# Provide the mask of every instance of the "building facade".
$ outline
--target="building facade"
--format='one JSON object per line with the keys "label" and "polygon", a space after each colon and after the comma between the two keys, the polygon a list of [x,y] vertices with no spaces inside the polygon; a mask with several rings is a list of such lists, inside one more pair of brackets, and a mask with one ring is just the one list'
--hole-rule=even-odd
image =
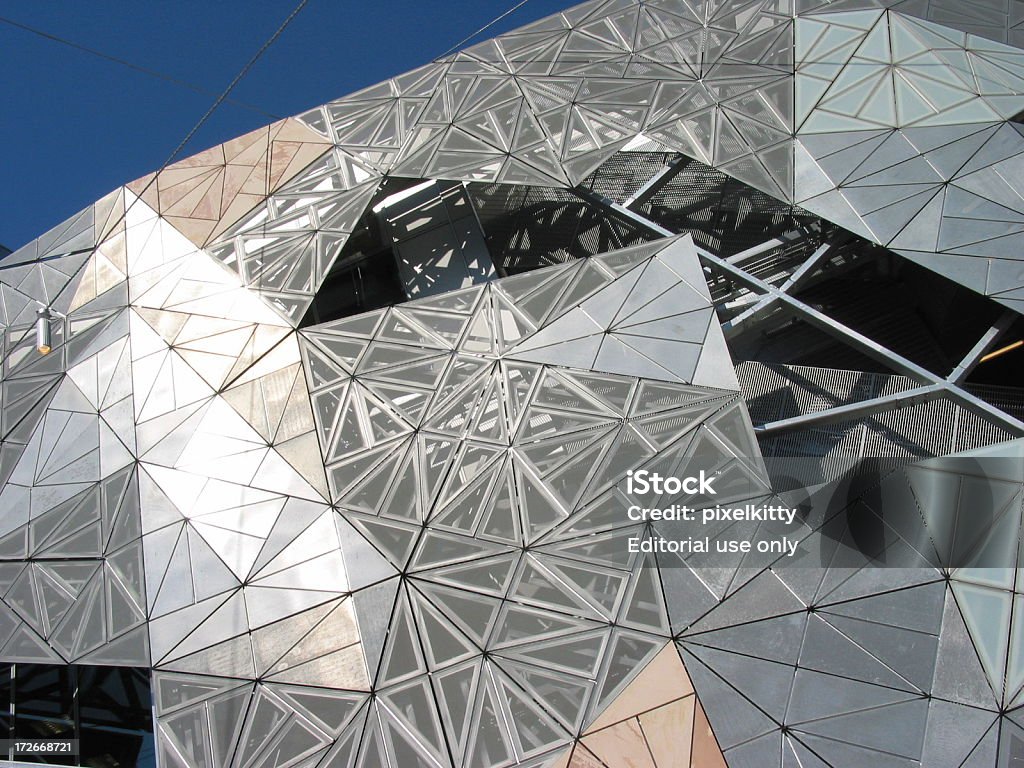
{"label": "building facade", "polygon": [[[1024,13],[1017,3],[865,0],[718,2],[595,0],[184,160],[122,187],[0,262],[4,357],[0,398],[0,646],[9,735],[80,739],[79,765],[499,768],[1011,766],[1024,759],[1024,588],[1016,590],[1024,481],[1024,320]],[[684,477],[707,473],[717,490],[658,494],[653,504],[794,510],[787,552],[717,554],[718,541],[761,541],[775,530],[752,515],[703,526],[712,551],[643,551],[628,542],[684,536],[670,521],[630,516],[629,471]]]}

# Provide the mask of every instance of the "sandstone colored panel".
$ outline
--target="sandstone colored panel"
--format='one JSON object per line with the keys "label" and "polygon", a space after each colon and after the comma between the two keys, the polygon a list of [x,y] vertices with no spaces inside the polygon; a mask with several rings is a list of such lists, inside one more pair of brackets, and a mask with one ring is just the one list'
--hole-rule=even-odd
{"label": "sandstone colored panel", "polygon": [[331,143],[296,119],[287,118],[175,163],[163,170],[156,179],[152,173],[127,185],[130,190],[138,195],[198,247],[206,245],[326,151]]}
{"label": "sandstone colored panel", "polygon": [[602,729],[584,739],[584,744],[606,765],[616,768],[658,768],[655,763],[648,749],[638,720],[633,718]]}
{"label": "sandstone colored panel", "polygon": [[728,768],[702,706],[697,701],[693,725],[692,749],[691,764],[692,768]]}
{"label": "sandstone colored panel", "polygon": [[573,750],[568,764],[568,768],[607,768],[607,766],[582,745],[578,743]]}
{"label": "sandstone colored panel", "polygon": [[640,673],[583,734],[578,742],[556,765],[572,768],[726,768],[726,763],[680,657],[670,642]]}
{"label": "sandstone colored panel", "polygon": [[679,655],[672,644],[668,644],[590,726],[584,733],[591,733],[642,713],[692,694],[694,690]]}

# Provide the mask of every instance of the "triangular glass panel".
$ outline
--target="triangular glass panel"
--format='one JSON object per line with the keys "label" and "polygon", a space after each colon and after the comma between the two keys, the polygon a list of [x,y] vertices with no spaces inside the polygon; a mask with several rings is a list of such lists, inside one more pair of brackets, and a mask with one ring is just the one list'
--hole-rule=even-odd
{"label": "triangular glass panel", "polygon": [[427,670],[420,649],[420,641],[404,589],[400,594],[392,618],[380,671],[378,686],[387,686]]}
{"label": "triangular glass panel", "polygon": [[340,499],[340,503],[347,507],[371,514],[377,514],[387,494],[392,486],[393,479],[399,465],[405,456],[410,443],[406,442],[403,446],[395,445],[386,454],[380,464],[361,480],[358,485]]}
{"label": "triangular glass panel", "polygon": [[457,762],[461,759],[465,752],[470,731],[470,719],[474,712],[474,702],[478,684],[481,679],[480,660],[464,663],[436,673],[434,677],[437,685],[439,710]]}
{"label": "triangular glass panel", "polygon": [[476,643],[482,647],[490,633],[495,618],[500,607],[500,601],[491,597],[424,581],[417,580],[417,588],[438,607],[440,611],[462,630]]}
{"label": "triangular glass panel", "polygon": [[343,517],[352,524],[399,570],[404,570],[420,533],[420,527],[388,520],[365,517],[350,513],[343,513]]}

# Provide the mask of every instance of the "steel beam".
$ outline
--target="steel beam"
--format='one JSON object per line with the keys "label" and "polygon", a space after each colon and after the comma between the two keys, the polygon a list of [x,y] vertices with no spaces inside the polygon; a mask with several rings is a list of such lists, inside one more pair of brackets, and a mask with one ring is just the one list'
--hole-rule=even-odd
{"label": "steel beam", "polygon": [[673,178],[674,178],[689,159],[681,155],[676,161],[665,164],[631,196],[622,202],[623,208],[634,209],[646,202]]}
{"label": "steel beam", "polygon": [[[750,274],[729,261],[698,248],[698,255],[705,264],[719,269],[749,288],[782,303],[797,316],[900,373],[909,376],[925,386],[935,385],[944,388],[944,394],[961,406],[989,420],[1017,436],[1024,436],[1024,423],[983,400],[960,388],[957,383],[937,375],[832,318],[770,284]],[[641,215],[590,191],[584,195],[603,205],[610,207],[649,231],[664,237],[672,237],[676,234]]]}
{"label": "steel beam", "polygon": [[836,406],[820,411],[808,413],[755,426],[754,430],[757,435],[773,435],[788,431],[808,428],[866,417],[888,409],[907,406],[929,401],[947,395],[947,388],[940,384],[930,384],[910,389],[904,392],[877,397],[853,403]]}
{"label": "steel beam", "polygon": [[967,378],[988,350],[1010,327],[1018,317],[1017,313],[1011,310],[1006,310],[984,334],[947,377],[948,381],[954,384],[960,384]]}
{"label": "steel beam", "polygon": [[740,264],[754,257],[779,247],[784,246],[792,242],[795,238],[788,235],[784,235],[779,237],[768,240],[743,251],[732,255],[724,259],[731,264]]}
{"label": "steel beam", "polygon": [[[798,287],[813,271],[829,253],[833,245],[826,243],[814,251],[809,258],[802,263],[778,289],[781,293],[786,293]],[[740,326],[775,303],[776,295],[772,294],[762,298],[755,304],[721,325],[728,339],[738,332]]]}
{"label": "steel beam", "polygon": [[702,260],[731,274],[739,282],[743,282],[752,288],[766,294],[772,294],[805,321],[856,348],[887,366],[924,384],[936,384],[946,388],[946,394],[960,405],[999,425],[1017,436],[1024,436],[1024,423],[983,400],[965,391],[955,384],[937,375],[795,298],[713,255],[703,251],[698,251]]}

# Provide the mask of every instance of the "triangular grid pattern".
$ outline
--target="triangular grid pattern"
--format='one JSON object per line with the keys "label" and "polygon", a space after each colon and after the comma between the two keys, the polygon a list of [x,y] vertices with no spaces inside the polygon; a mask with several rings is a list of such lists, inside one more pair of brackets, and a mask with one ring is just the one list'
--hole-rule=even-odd
{"label": "triangular grid pattern", "polygon": [[[207,151],[127,186],[169,222],[236,274],[290,324],[297,325],[384,175],[559,187],[575,186],[617,151],[638,140],[697,159],[767,193],[803,207],[1018,309],[1024,284],[1014,265],[1021,209],[1017,162],[1024,138],[1012,121],[1024,108],[1024,54],[1007,44],[1020,22],[993,10],[976,17],[951,12],[940,2],[837,2],[790,9],[766,0],[730,6],[678,3],[590,2]],[[836,178],[829,147],[844,148],[858,143],[865,172],[858,179]],[[1002,130],[986,152],[957,135],[1000,126]],[[111,262],[97,258],[93,279],[110,279]],[[971,160],[970,174],[950,195],[946,187]],[[871,130],[890,134],[888,142],[867,143]]]}
{"label": "triangular grid pattern", "polygon": [[146,176],[128,185],[131,191],[138,194],[198,247],[202,247],[217,237],[318,157],[329,149],[329,142],[294,118],[288,118],[171,165],[154,177]]}
{"label": "triangular grid pattern", "polygon": [[[1019,263],[1024,58],[1016,12],[941,1],[806,3],[794,11],[766,0],[733,4],[595,0],[199,155],[114,192],[0,263],[0,322],[4,335],[0,449],[0,658],[9,661],[152,666],[160,758],[165,765],[444,766],[793,765],[1004,765],[1024,747],[1024,639],[1017,569],[930,568],[925,541],[891,525],[884,543],[922,566],[878,575],[843,558],[823,519],[808,519],[806,543],[822,562],[719,569],[700,559],[626,557],[612,545],[634,529],[623,521],[622,475],[632,467],[680,468],[698,458],[743,478],[752,501],[771,496],[692,241],[662,241],[298,331],[294,330],[385,175],[570,187],[633,140],[696,158],[780,199],[789,200],[1019,310],[1024,282]],[[971,474],[923,462],[891,480],[926,520],[971,514],[949,499],[971,498]],[[1019,541],[1024,475],[986,485],[999,519],[989,546]],[[50,356],[32,353],[31,327],[40,304],[60,312]]]}
{"label": "triangular grid pattern", "polygon": [[[3,292],[8,338],[13,340],[6,357],[3,390],[3,529],[0,541],[3,574],[3,653],[26,662],[67,662],[148,666],[150,662],[146,617],[138,480],[135,470],[125,252],[124,195],[116,192],[5,260]],[[67,316],[52,320],[53,352],[41,358],[34,350],[35,309],[46,305]]]}
{"label": "triangular grid pattern", "polygon": [[[3,491],[9,506],[28,502],[24,522],[11,515],[2,543],[3,656],[9,660],[151,665],[156,671],[162,759],[185,764],[242,764],[282,750],[298,761],[337,753],[358,764],[526,763],[553,759],[625,690],[633,675],[664,650],[671,634],[669,613],[651,563],[591,548],[589,516],[606,519],[608,501],[629,464],[687,444],[693,435],[747,435],[744,449],[714,438],[732,462],[754,445],[733,379],[714,378],[730,368],[691,240],[668,241],[296,332],[142,199],[129,194],[117,243],[95,249],[69,321],[97,319],[71,329],[73,346]],[[674,357],[669,348],[569,368],[530,360],[546,331],[557,345],[565,320],[583,307],[621,341],[680,322],[698,358]],[[544,700],[535,693],[557,685],[579,693],[572,701]],[[124,273],[103,291],[106,261]],[[61,557],[59,566],[25,559]]]}
{"label": "triangular grid pattern", "polygon": [[[400,576],[373,682],[378,713],[359,760],[375,759],[381,751],[395,764],[529,764],[534,757],[550,760],[623,692],[636,670],[655,658],[671,634],[669,615],[652,562],[616,551],[615,538],[623,535],[623,498],[615,488],[633,465],[686,449],[696,435],[747,434],[743,448],[715,444],[731,462],[755,449],[732,383],[710,359],[724,352],[692,241],[680,239],[618,252],[607,263],[600,257],[460,291],[448,301],[428,299],[300,330],[300,347],[333,501],[342,519],[364,536]],[[599,333],[641,340],[636,327],[652,333],[674,323],[697,355],[681,356],[666,336],[665,346],[618,358],[577,361],[566,355],[541,361],[533,350],[572,342],[575,314],[583,308],[602,325]],[[550,699],[535,696],[537,690],[562,691]],[[531,299],[538,294],[555,298],[541,305]],[[608,544],[594,547],[595,530]],[[747,485],[766,488],[754,474]]]}

